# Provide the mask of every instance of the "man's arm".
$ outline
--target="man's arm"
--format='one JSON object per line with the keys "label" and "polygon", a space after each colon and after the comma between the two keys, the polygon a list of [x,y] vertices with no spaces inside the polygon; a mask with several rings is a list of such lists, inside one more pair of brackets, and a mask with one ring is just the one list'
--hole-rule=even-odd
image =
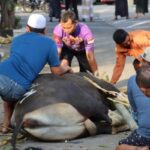
{"label": "man's arm", "polygon": [[136,89],[135,86],[136,85],[135,76],[133,76],[129,78],[127,86],[127,91],[128,99],[133,110],[136,111],[138,110],[136,110],[135,99],[136,97],[133,95],[137,93],[138,92],[134,89]]}
{"label": "man's arm", "polygon": [[60,25],[58,25],[54,28],[53,35],[52,37],[55,42],[57,46],[57,49],[59,57],[60,57],[60,56],[62,49],[63,44],[62,39],[62,35],[61,37],[62,33],[62,29]]}
{"label": "man's arm", "polygon": [[123,71],[125,65],[126,57],[124,54],[118,53],[116,55],[116,62],[115,66],[113,70],[113,74],[111,79],[111,83],[113,84],[117,84],[116,83],[119,79]]}
{"label": "man's arm", "polygon": [[91,31],[87,25],[85,25],[84,28],[82,26],[82,33],[84,34],[84,38],[85,48],[87,60],[90,66],[92,72],[94,76],[98,77],[99,79],[99,73],[98,68],[94,54],[94,39],[93,35]]}
{"label": "man's arm", "polygon": [[66,73],[73,73],[73,70],[70,68],[72,67],[70,67],[66,65],[67,66],[63,66],[51,67],[50,69],[53,74],[62,75]]}
{"label": "man's arm", "polygon": [[86,56],[92,72],[94,75],[97,70],[98,72],[98,68],[95,57],[94,56],[94,52],[92,51],[86,51]]}
{"label": "man's arm", "polygon": [[72,73],[74,71],[67,65],[62,65],[64,66],[60,65],[60,61],[58,57],[58,54],[56,45],[54,41],[52,41],[51,44],[51,50],[49,51],[48,64],[49,64],[51,73],[59,75],[62,75],[68,72]]}
{"label": "man's arm", "polygon": [[[139,91],[135,90],[137,89],[136,86],[135,76],[131,76],[133,77],[130,77],[128,81],[127,88],[128,99],[131,106],[131,110],[130,110],[133,117],[136,122],[137,122],[137,113],[136,100],[138,99],[135,99],[140,96],[140,95]],[[138,92],[138,96],[137,95]]]}
{"label": "man's arm", "polygon": [[62,51],[62,48],[59,47],[57,48],[59,59]]}
{"label": "man's arm", "polygon": [[53,35],[53,38],[57,46],[57,50],[59,58],[60,58],[60,57],[62,50],[62,44],[63,46],[62,42],[62,38],[56,35]]}

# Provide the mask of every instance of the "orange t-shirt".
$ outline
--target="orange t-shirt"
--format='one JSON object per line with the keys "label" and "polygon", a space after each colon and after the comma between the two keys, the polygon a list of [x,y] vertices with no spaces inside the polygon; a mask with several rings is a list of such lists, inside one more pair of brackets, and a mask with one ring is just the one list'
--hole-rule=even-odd
{"label": "orange t-shirt", "polygon": [[111,82],[112,83],[114,84],[115,83],[118,81],[123,71],[125,65],[126,57],[127,56],[131,56],[137,59],[139,59],[139,55],[143,53],[145,48],[149,46],[150,46],[150,31],[142,30],[137,30],[129,32],[129,34],[132,40],[131,47],[130,49],[125,48],[121,46],[118,44],[116,44],[116,63],[114,68],[112,77]]}

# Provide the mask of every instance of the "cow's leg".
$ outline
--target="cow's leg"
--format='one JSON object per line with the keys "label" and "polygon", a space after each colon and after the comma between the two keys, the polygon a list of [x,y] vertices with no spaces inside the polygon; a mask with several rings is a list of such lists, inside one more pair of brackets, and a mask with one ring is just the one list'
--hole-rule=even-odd
{"label": "cow's leg", "polygon": [[112,134],[117,134],[117,133],[129,130],[129,126],[125,123],[125,124],[117,126],[112,126]]}
{"label": "cow's leg", "polygon": [[85,127],[90,135],[95,135],[97,131],[97,128],[95,124],[89,119],[87,119],[84,124],[85,124]]}
{"label": "cow's leg", "polygon": [[125,121],[128,125],[131,131],[133,131],[138,128],[137,124],[129,112],[124,105],[117,103],[115,104],[116,108],[120,114],[121,114]]}
{"label": "cow's leg", "polygon": [[113,111],[109,110],[109,114],[108,114],[112,121],[112,134],[116,134],[116,133],[129,130],[129,126],[128,125],[120,114],[117,110]]}
{"label": "cow's leg", "polygon": [[97,128],[97,134],[111,134],[112,132],[112,126],[106,122],[105,121],[101,121],[99,122],[94,122]]}
{"label": "cow's leg", "polygon": [[112,124],[111,125],[113,126],[118,126],[126,124],[125,123],[125,122],[123,118],[117,110],[111,111],[110,109],[108,115],[111,119],[112,120]]}

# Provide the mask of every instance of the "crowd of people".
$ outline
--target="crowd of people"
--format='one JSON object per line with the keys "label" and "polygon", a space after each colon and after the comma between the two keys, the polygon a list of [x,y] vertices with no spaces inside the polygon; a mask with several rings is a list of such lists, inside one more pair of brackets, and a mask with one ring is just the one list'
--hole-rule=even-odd
{"label": "crowd of people", "polygon": [[[76,16],[76,20],[79,20],[78,10],[77,6],[78,4],[78,0],[67,0],[63,1],[59,0],[47,0],[47,1],[49,4],[49,19],[50,17],[49,21],[51,22],[53,21],[53,17],[58,19],[59,22],[60,20],[61,14],[61,10],[65,9],[66,10],[70,10],[74,11],[74,12]],[[83,22],[88,21],[92,22],[93,20],[93,3],[96,1],[92,0],[82,0],[81,2],[82,10],[82,14],[81,18]]]}
{"label": "crowd of people", "polygon": [[[115,0],[115,16],[114,20],[118,20],[118,16],[122,17],[126,17],[126,19],[132,18],[130,17],[129,17],[128,2],[128,0]],[[135,5],[136,10],[135,8],[135,14],[134,18],[137,18],[143,16],[147,13],[148,13],[148,0],[134,0],[133,2]]]}
{"label": "crowd of people", "polygon": [[[51,10],[50,15],[50,22],[55,15],[60,20],[53,30],[53,34],[52,39],[46,36],[46,19],[43,15],[36,13],[29,16],[26,27],[26,32],[14,38],[11,44],[10,56],[0,63],[0,95],[4,102],[3,133],[7,132],[10,125],[10,121],[15,105],[23,96],[28,91],[29,91],[33,82],[44,67],[47,62],[50,68],[50,72],[54,74],[61,75],[68,73],[74,73],[71,67],[73,57],[76,57],[79,65],[79,72],[89,72],[98,78],[102,78],[98,69],[98,65],[95,58],[94,51],[94,38],[91,29],[84,23],[79,22],[79,19],[76,0],[72,2],[73,7],[73,11],[69,10],[70,2],[72,1],[66,1],[66,10],[62,14],[57,10]],[[126,57],[131,56],[135,58],[133,65],[137,74],[129,79],[127,87],[128,87],[128,96],[133,112],[133,116],[137,122],[138,128],[126,138],[120,141],[118,147],[117,145],[116,150],[148,150],[150,146],[150,124],[149,117],[150,113],[149,109],[150,99],[150,31],[142,30],[137,30],[128,32],[123,29],[117,29],[113,35],[113,39],[116,45],[116,62],[110,83],[112,84],[116,84],[120,77],[125,65]],[[84,11],[88,11],[86,1],[91,8],[93,1],[83,0],[83,2],[86,6]],[[89,18],[83,15],[84,22],[87,18],[93,21],[92,9],[90,9]],[[57,1],[49,1],[54,7]],[[129,17],[127,10],[122,16]],[[119,10],[116,10],[115,16],[117,17]],[[116,0],[116,7],[119,4],[119,0]],[[138,4],[138,0],[136,0],[136,6]],[[139,9],[137,6],[137,14]]]}
{"label": "crowd of people", "polygon": [[[77,6],[78,4],[78,0],[67,0],[63,1],[59,0],[47,0],[49,3],[49,12],[50,22],[52,22],[54,17],[58,19],[60,22],[61,12],[62,9],[69,10],[69,9],[74,11],[76,15],[76,19],[79,20],[78,10]],[[92,22],[94,20],[93,15],[93,5],[95,1],[96,0],[82,0],[81,3],[81,10],[82,8],[81,15],[81,19],[83,22],[88,21]],[[126,19],[132,18],[129,13],[128,6],[128,0],[115,0],[115,3],[114,20],[118,20],[118,17],[126,17]],[[148,0],[133,0],[133,4],[135,5],[135,16],[132,17],[135,18],[136,18],[144,16],[147,12],[148,14]],[[62,6],[62,2],[64,2],[65,7],[60,7]]]}

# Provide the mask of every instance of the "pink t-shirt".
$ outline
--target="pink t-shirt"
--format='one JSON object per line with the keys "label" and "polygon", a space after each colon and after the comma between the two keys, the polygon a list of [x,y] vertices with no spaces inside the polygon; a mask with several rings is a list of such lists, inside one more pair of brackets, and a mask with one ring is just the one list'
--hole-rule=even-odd
{"label": "pink t-shirt", "polygon": [[65,33],[63,29],[62,28],[61,24],[59,24],[54,28],[53,35],[53,39],[54,39],[56,43],[58,48],[62,48],[64,45],[73,50],[78,51],[86,50],[87,51],[93,51],[94,49],[94,40],[93,35],[91,31],[87,25],[83,23],[78,23],[77,22],[75,31],[71,34]]}

